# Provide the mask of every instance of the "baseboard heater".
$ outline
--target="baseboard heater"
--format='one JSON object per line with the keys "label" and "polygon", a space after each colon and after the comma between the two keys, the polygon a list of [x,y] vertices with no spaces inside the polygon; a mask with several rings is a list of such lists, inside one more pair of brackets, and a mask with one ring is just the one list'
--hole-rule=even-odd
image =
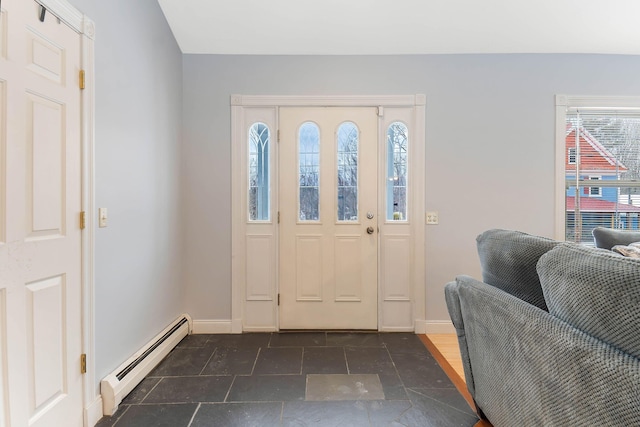
{"label": "baseboard heater", "polygon": [[101,393],[104,415],[113,415],[124,397],[128,395],[148,374],[192,329],[192,319],[185,314],[179,317],[137,352],[101,381]]}

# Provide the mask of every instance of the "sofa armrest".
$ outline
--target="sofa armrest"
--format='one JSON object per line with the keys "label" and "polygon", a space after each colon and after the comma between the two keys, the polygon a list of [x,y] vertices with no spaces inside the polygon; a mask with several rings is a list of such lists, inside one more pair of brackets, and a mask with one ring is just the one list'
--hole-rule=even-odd
{"label": "sofa armrest", "polygon": [[[469,357],[462,313],[460,306],[459,294],[458,293],[460,285],[456,280],[445,285],[445,298],[449,314],[456,331],[464,372],[466,385],[471,397],[474,398],[475,390]],[[476,412],[479,410],[476,407]]]}
{"label": "sofa armrest", "polygon": [[472,379],[476,404],[495,426],[532,425],[556,426],[577,425],[590,425],[596,420],[600,425],[617,426],[635,425],[640,418],[640,360],[584,333],[546,312],[508,293],[467,276],[459,276],[455,284],[448,287],[458,298],[459,308],[452,304],[454,311],[459,309],[459,317],[456,321],[463,329],[470,373]]}

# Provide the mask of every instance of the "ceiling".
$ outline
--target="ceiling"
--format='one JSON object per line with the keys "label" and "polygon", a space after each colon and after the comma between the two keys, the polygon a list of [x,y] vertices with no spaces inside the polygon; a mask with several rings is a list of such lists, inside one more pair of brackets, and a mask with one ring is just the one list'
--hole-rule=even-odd
{"label": "ceiling", "polygon": [[281,54],[288,55],[433,54],[474,53],[571,53],[640,54],[640,0],[357,0],[158,0],[161,7],[183,53],[206,54]]}

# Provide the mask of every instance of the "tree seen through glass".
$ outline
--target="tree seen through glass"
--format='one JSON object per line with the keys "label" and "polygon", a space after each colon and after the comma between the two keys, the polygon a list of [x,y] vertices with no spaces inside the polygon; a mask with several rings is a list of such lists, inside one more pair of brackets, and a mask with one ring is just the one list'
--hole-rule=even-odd
{"label": "tree seen through glass", "polygon": [[407,220],[407,185],[408,177],[407,173],[408,165],[408,129],[406,125],[400,122],[394,122],[388,127],[387,134],[387,206],[387,220]]}
{"label": "tree seen through glass", "polygon": [[270,135],[269,128],[263,123],[254,123],[249,130],[249,139],[248,143],[249,147],[249,195],[248,208],[250,220],[270,220],[270,182],[269,159],[269,149]]}
{"label": "tree seen through glass", "polygon": [[355,124],[351,122],[345,122],[338,127],[337,138],[337,211],[338,221],[358,221],[358,155],[359,133]]}
{"label": "tree seen through glass", "polygon": [[300,221],[319,221],[319,192],[320,178],[319,173],[320,169],[320,134],[318,126],[314,123],[310,122],[305,122],[299,129],[299,217]]}

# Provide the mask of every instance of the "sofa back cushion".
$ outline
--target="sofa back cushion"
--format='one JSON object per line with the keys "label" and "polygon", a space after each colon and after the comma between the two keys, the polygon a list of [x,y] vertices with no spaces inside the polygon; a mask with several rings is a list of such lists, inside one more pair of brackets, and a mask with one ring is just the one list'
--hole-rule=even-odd
{"label": "sofa back cushion", "polygon": [[536,264],[542,255],[559,244],[557,241],[516,231],[497,229],[493,229],[484,232],[477,237],[477,248],[481,264],[483,281],[488,284],[501,289],[525,301],[542,309],[547,310],[536,268]]}
{"label": "sofa back cushion", "polygon": [[563,243],[540,258],[537,268],[540,278],[545,300],[551,314],[570,324],[586,333],[636,357],[640,357],[640,260],[621,256],[605,250]]}
{"label": "sofa back cushion", "polygon": [[626,246],[632,243],[640,242],[640,232],[636,231],[614,229],[602,227],[597,227],[592,230],[592,234],[594,238],[594,243],[597,248],[610,249],[617,245],[621,245]]}

